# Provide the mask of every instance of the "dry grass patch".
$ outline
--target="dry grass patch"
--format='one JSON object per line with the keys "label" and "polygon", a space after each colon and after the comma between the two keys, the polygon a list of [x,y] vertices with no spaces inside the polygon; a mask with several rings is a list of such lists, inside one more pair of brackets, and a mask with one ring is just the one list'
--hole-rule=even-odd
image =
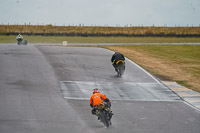
{"label": "dry grass patch", "polygon": [[0,25],[0,34],[3,35],[14,35],[19,33],[29,35],[58,35],[79,36],[107,36],[180,36],[178,37],[185,36],[199,36],[200,34],[200,27],[156,27],[152,26],[148,27],[143,26],[139,27],[112,27],[92,26],[63,26],[43,25]]}

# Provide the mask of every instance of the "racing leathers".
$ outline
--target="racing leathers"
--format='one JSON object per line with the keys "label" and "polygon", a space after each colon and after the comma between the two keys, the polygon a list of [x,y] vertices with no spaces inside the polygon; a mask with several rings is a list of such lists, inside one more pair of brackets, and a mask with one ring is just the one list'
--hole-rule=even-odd
{"label": "racing leathers", "polygon": [[96,106],[103,102],[104,100],[110,107],[111,105],[110,100],[104,95],[100,93],[95,93],[91,96],[90,100],[90,104],[91,108],[93,108],[91,112],[93,112],[91,113],[95,115],[96,114],[96,110],[95,106]]}
{"label": "racing leathers", "polygon": [[112,56],[111,60],[112,64],[116,71],[116,62],[120,60],[123,60],[124,62],[125,58],[124,55],[119,52],[115,52]]}

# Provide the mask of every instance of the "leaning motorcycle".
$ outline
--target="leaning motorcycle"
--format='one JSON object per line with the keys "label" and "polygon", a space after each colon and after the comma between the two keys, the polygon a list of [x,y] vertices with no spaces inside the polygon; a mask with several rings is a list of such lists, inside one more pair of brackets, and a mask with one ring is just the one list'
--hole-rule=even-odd
{"label": "leaning motorcycle", "polygon": [[112,123],[111,124],[111,119],[113,114],[110,108],[110,105],[107,103],[103,102],[99,104],[100,105],[95,106],[96,110],[96,115],[97,115],[99,120],[103,123],[105,127],[109,127]]}
{"label": "leaning motorcycle", "polygon": [[125,70],[125,62],[122,60],[120,60],[116,62],[116,71],[118,76],[121,77],[123,74]]}
{"label": "leaning motorcycle", "polygon": [[27,40],[23,40],[23,38],[19,37],[17,39],[18,42],[16,43],[19,45],[27,45],[28,41],[27,43]]}

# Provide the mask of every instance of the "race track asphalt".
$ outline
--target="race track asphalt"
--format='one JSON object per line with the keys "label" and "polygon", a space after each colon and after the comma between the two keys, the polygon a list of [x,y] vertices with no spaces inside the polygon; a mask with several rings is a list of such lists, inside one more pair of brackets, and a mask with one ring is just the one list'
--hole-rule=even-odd
{"label": "race track asphalt", "polygon": [[[187,104],[179,97],[155,78],[130,60],[126,59],[126,70],[122,78],[117,77],[110,61],[113,52],[105,49],[92,47],[65,47],[59,46],[37,45],[19,46],[15,44],[0,44],[0,133],[103,133],[192,133],[200,133],[200,112]],[[90,113],[89,99],[92,94],[92,90],[96,87],[112,101],[112,108],[114,115],[112,121],[113,125],[108,128],[104,128],[102,123],[99,122],[96,117]]]}

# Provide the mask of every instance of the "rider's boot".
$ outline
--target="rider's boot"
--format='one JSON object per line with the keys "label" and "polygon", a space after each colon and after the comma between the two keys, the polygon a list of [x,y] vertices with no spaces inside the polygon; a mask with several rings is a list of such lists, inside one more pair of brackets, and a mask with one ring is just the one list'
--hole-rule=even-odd
{"label": "rider's boot", "polygon": [[108,108],[107,109],[110,115],[114,115],[112,112],[111,108],[110,107]]}
{"label": "rider's boot", "polygon": [[111,113],[109,114],[114,115],[112,111],[109,112]]}

